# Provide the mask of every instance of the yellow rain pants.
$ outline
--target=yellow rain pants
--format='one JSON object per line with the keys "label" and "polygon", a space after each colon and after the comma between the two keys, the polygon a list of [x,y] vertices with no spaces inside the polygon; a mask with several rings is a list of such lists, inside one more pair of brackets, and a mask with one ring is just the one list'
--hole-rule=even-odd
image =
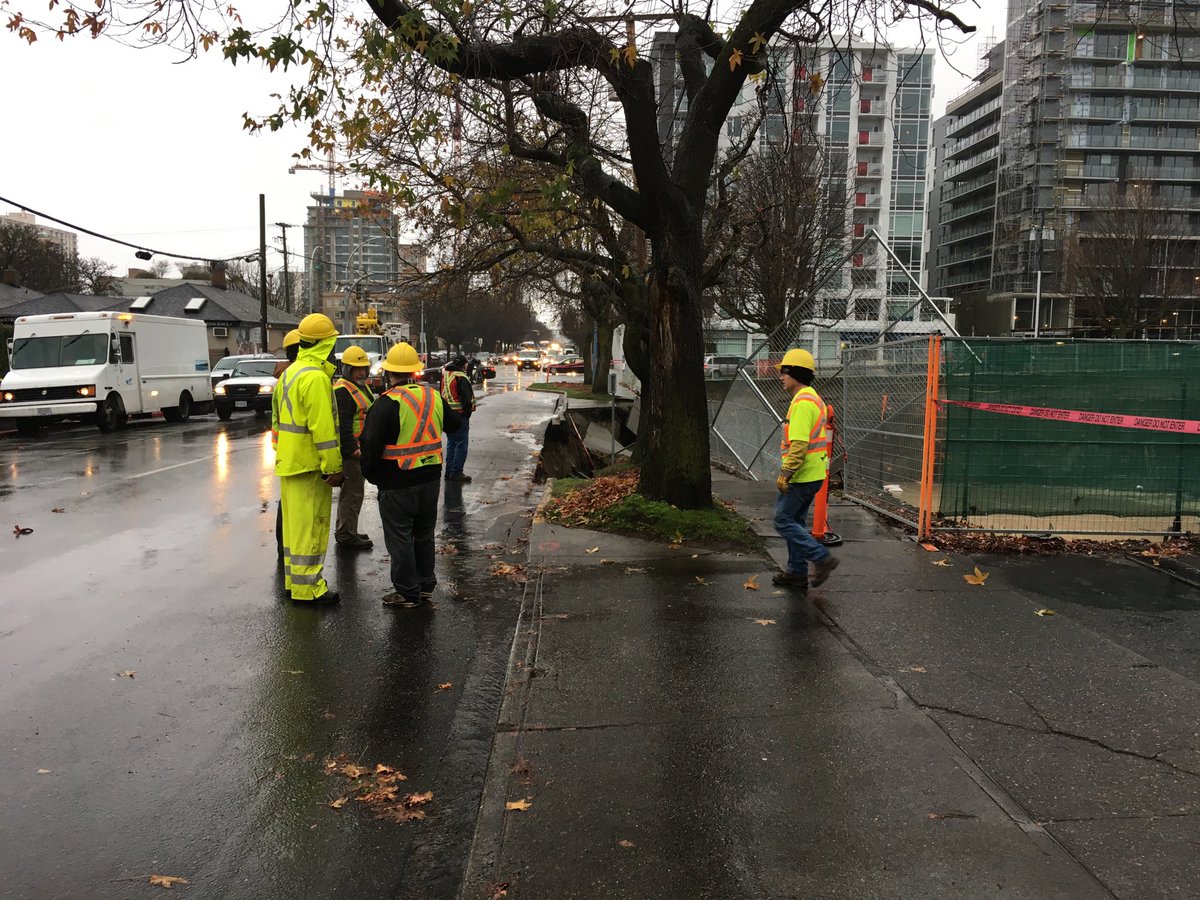
{"label": "yellow rain pants", "polygon": [[332,489],[317,472],[280,476],[283,525],[283,561],[285,585],[294,600],[313,600],[325,594],[329,589],[322,572],[329,540],[332,504]]}

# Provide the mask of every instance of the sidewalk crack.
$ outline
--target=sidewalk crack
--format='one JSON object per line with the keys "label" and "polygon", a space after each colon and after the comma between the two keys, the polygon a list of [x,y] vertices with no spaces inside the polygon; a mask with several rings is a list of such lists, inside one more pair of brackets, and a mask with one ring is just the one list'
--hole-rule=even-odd
{"label": "sidewalk crack", "polygon": [[1034,734],[1049,735],[1077,741],[1098,747],[1112,753],[1154,763],[1192,777],[1200,777],[1200,773],[1162,758],[1166,754],[1177,748],[1171,748],[1152,755],[1110,745],[1099,739],[1062,730],[1050,725],[1042,714],[1027,700],[1015,691],[1013,693],[1025,702],[1043,724],[1043,729],[1033,728],[1022,724],[970,713],[948,707],[926,704],[917,704],[924,711],[937,711],[969,719],[1016,729]]}

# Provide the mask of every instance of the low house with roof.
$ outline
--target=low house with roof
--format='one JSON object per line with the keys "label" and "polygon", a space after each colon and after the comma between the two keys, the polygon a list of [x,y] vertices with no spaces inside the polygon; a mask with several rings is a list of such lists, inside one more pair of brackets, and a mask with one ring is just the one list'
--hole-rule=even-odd
{"label": "low house with roof", "polygon": [[151,296],[133,299],[125,298],[115,302],[108,297],[106,309],[136,312],[154,315],[202,319],[207,325],[210,362],[214,363],[224,356],[248,353],[267,352],[282,354],[283,336],[298,325],[299,318],[274,307],[268,307],[268,336],[266,348],[261,345],[260,302],[241,292],[209,284],[185,283],[159,291]]}

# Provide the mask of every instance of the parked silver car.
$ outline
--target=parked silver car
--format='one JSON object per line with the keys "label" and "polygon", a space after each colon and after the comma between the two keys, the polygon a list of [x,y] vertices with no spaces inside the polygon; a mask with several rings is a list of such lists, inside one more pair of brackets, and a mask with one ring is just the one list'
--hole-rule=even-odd
{"label": "parked silver car", "polygon": [[719,355],[711,355],[704,358],[704,369],[705,377],[709,379],[718,378],[731,378],[735,376],[738,368],[746,362],[745,358],[739,356]]}

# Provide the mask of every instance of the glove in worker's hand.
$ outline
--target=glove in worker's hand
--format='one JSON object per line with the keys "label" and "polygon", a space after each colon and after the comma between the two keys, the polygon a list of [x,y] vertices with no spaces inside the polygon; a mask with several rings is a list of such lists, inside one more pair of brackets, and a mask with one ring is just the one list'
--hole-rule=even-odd
{"label": "glove in worker's hand", "polygon": [[789,488],[791,482],[791,478],[794,473],[786,469],[781,469],[776,481],[777,489],[782,493],[786,493]]}

